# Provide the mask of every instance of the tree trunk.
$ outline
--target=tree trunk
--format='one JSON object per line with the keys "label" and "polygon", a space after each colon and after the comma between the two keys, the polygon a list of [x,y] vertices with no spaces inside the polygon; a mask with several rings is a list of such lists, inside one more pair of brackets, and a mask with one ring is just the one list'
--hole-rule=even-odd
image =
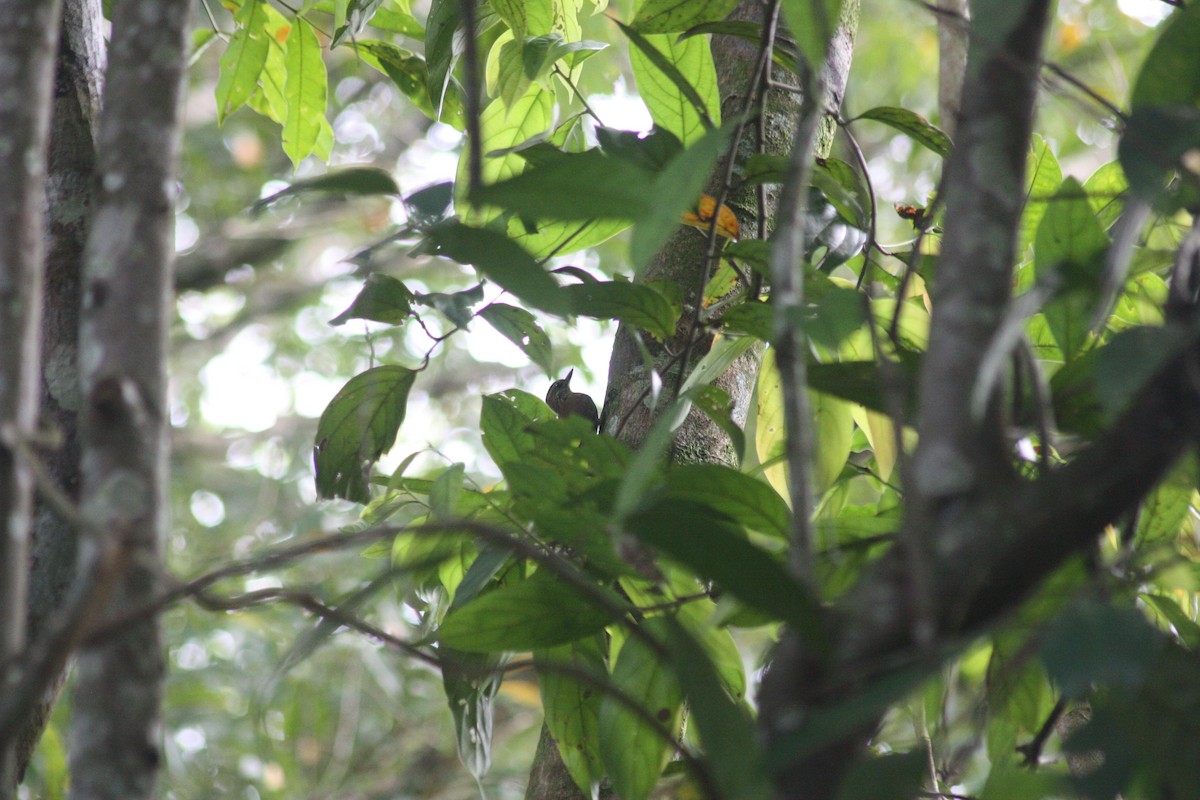
{"label": "tree trunk", "polygon": [[[0,685],[10,692],[26,638],[26,611],[33,491],[33,478],[28,449],[36,437],[39,366],[41,362],[39,331],[44,262],[43,219],[54,44],[59,22],[59,3],[42,0],[9,0],[0,4],[0,73],[4,76],[6,99],[0,102],[0,219],[0,369],[0,533]],[[14,740],[0,739],[0,797],[12,797],[20,769]]]}
{"label": "tree trunk", "polygon": [[[80,276],[95,170],[95,126],[99,108],[104,56],[100,0],[64,0],[56,69],[50,140],[46,235],[48,251],[43,299],[42,342],[43,359],[41,397],[42,424],[54,441],[39,454],[48,476],[71,503],[79,502],[78,418],[81,401],[77,353],[79,336]],[[35,511],[28,599],[28,628],[30,641],[45,634],[54,615],[61,610],[74,574],[77,536],[73,526],[45,502],[39,502]],[[56,676],[44,676],[48,687],[20,734],[19,769],[23,773],[61,688],[65,671],[59,670]]]}
{"label": "tree trunk", "polygon": [[[112,553],[116,569],[103,615],[109,619],[153,599],[160,592],[162,543],[166,533],[168,424],[166,355],[168,323],[172,306],[173,220],[190,1],[184,0],[118,0],[113,11],[113,29],[98,147],[98,193],[85,253],[83,325],[80,346],[83,394],[82,439],[82,512],[89,528],[82,546]],[[161,757],[159,706],[165,663],[157,619],[132,623],[119,631],[87,642],[79,654],[70,741],[71,795],[76,798],[152,798]]]}
{"label": "tree trunk", "polygon": [[[684,311],[675,336],[665,344],[642,337],[668,398],[679,380],[681,368],[689,373],[712,346],[712,335],[691,329],[691,315],[698,306],[706,279],[707,235],[690,228],[679,228],[647,268],[643,279],[673,281],[683,289]],[[770,231],[778,193],[774,187],[765,192],[761,206],[755,188],[740,186],[739,172],[746,159],[758,152],[787,155],[801,105],[797,93],[767,88],[760,123],[748,125],[734,158],[732,187],[725,202],[738,217],[743,238],[764,238]],[[602,422],[603,429],[635,449],[640,445],[666,403],[653,407],[649,389],[651,384],[634,331],[622,324],[614,342]],[[725,119],[759,108],[758,99],[747,94],[757,83],[759,45],[736,37],[716,35],[711,38],[722,114]],[[672,457],[675,462],[736,464],[737,456],[727,436],[705,413],[694,408],[674,435]],[[584,797],[569,777],[547,728],[543,729],[525,800],[573,800]],[[732,417],[740,428],[746,423],[762,350],[754,347],[738,357],[714,383],[730,396]],[[825,71],[829,107],[839,107],[848,76],[858,2],[847,0]],[[742,0],[729,18],[764,22],[765,5],[756,0]],[[730,165],[724,158],[714,168],[703,191],[715,197],[722,195]],[[826,154],[832,141],[833,125],[824,125],[816,152]],[[685,365],[670,355],[691,349]]]}

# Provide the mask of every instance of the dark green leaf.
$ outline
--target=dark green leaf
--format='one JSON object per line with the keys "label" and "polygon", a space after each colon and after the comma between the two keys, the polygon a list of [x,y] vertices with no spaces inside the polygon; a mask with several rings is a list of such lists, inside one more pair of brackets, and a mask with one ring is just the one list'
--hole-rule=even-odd
{"label": "dark green leaf", "polygon": [[[438,640],[445,645],[472,652],[520,651],[559,646],[599,632],[614,619],[613,613],[584,598],[578,590],[557,577],[540,571],[531,578],[504,586],[483,594],[447,615],[437,633]],[[606,595],[614,606],[622,605],[620,597],[597,585],[595,591]]]}
{"label": "dark green leaf", "polygon": [[770,341],[773,333],[774,317],[774,311],[769,304],[756,301],[748,301],[730,308],[721,318],[721,323],[727,330],[744,332],[765,342]]}
{"label": "dark green leaf", "polygon": [[1163,367],[1177,355],[1187,341],[1176,328],[1139,326],[1119,332],[1098,352],[1094,376],[1096,397],[1104,414],[1112,421],[1124,410],[1146,383]]}
{"label": "dark green leaf", "polygon": [[335,396],[322,415],[318,424],[314,457],[317,492],[323,498],[339,497],[365,504],[371,499],[366,479],[366,468],[390,449],[405,415],[408,393],[415,380],[416,372],[399,366],[386,365],[373,368],[352,378]]}
{"label": "dark green leaf", "polygon": [[653,204],[651,190],[653,177],[627,160],[610,158],[597,149],[578,153],[558,153],[556,157],[533,165],[528,169],[502,182],[480,187],[471,198],[472,203],[493,206],[537,218],[567,220],[589,220],[595,218],[609,218],[635,220],[647,213]]}
{"label": "dark green leaf", "polygon": [[534,448],[535,441],[529,427],[532,422],[555,419],[555,415],[541,399],[520,390],[510,390],[499,394],[485,395],[482,402],[480,426],[484,447],[495,462],[502,470],[509,464],[522,463],[527,452]]}
{"label": "dark green leaf", "polygon": [[1189,511],[1194,492],[1198,484],[1197,465],[1194,455],[1184,455],[1152,491],[1144,497],[1139,508],[1135,541],[1139,545],[1173,545],[1182,532],[1191,530]]}
{"label": "dark green leaf", "polygon": [[708,654],[678,621],[667,617],[666,629],[673,666],[706,752],[707,759],[723,797],[733,800],[758,800],[771,795],[753,720],[746,706],[727,695]]}
{"label": "dark green leaf", "polygon": [[462,129],[464,100],[461,88],[451,77],[449,81],[440,112],[431,99],[427,66],[424,58],[387,42],[373,41],[359,41],[356,45],[356,52],[369,64],[385,74],[408,99],[421,111],[432,119],[438,119],[458,129]]}
{"label": "dark green leaf", "polygon": [[642,328],[657,338],[664,339],[674,333],[677,317],[669,300],[653,289],[646,286],[626,282],[610,281],[597,282],[567,286],[560,289],[567,300],[570,312],[578,315],[602,319],[614,319]]}
{"label": "dark green leaf", "polygon": [[787,156],[764,153],[756,153],[747,160],[744,168],[743,181],[745,185],[772,184],[780,184],[786,180],[789,160]]}
{"label": "dark green leaf", "polygon": [[500,303],[492,303],[479,312],[479,316],[492,325],[495,329],[518,347],[537,365],[548,375],[552,375],[553,363],[553,355],[549,337],[538,324],[533,314],[521,308]]}
{"label": "dark green leaf", "polygon": [[1055,620],[1046,632],[1040,652],[1047,671],[1066,697],[1081,697],[1093,683],[1127,687],[1138,686],[1166,641],[1137,610],[1094,603],[1083,603],[1070,608]]}
{"label": "dark green leaf", "polygon": [[814,73],[820,70],[824,64],[827,50],[839,23],[842,4],[841,0],[782,0],[780,5],[783,20],[794,37],[799,52],[809,67]]}
{"label": "dark green leaf", "polygon": [[838,788],[837,800],[893,800],[900,797],[916,797],[921,795],[920,791],[927,761],[925,753],[919,750],[907,753],[893,754],[856,760]]}
{"label": "dark green leaf", "polygon": [[503,658],[490,654],[477,654],[458,651],[442,646],[437,653],[442,660],[443,684],[451,714],[455,724],[457,748],[460,759],[474,777],[481,778],[490,769],[494,713],[493,701],[501,682],[501,674],[496,670],[503,662]]}
{"label": "dark green leaf", "polygon": [[1118,144],[1118,156],[1132,192],[1153,204],[1163,206],[1168,198],[1172,198],[1171,209],[1196,203],[1198,194],[1195,170],[1182,170],[1182,180],[1177,184],[1168,184],[1173,172],[1179,170],[1182,158],[1200,145],[1200,108],[1177,106],[1170,107],[1146,106],[1135,109],[1126,123],[1123,134]]}
{"label": "dark green leaf", "polygon": [[455,463],[441,472],[433,482],[429,492],[429,505],[432,518],[436,521],[445,522],[459,517],[457,499],[462,492],[465,467],[462,463]]}
{"label": "dark green leaf", "polygon": [[347,0],[345,24],[337,29],[329,47],[337,47],[347,39],[352,39],[358,36],[371,20],[378,9],[383,4],[384,0]]}
{"label": "dark green leaf", "polygon": [[[843,362],[823,364],[809,363],[807,370],[808,385],[812,389],[858,403],[874,411],[889,413],[889,406],[884,391],[885,384],[877,363],[864,362]],[[895,389],[905,401],[905,413],[911,420],[916,408],[917,374],[920,355],[905,351],[900,360],[896,373],[903,383]]]}
{"label": "dark green leaf", "polygon": [[646,0],[639,7],[630,26],[645,34],[675,33],[684,31],[695,25],[722,20],[737,6],[737,0]]}
{"label": "dark green leaf", "polygon": [[[711,34],[720,35],[730,35],[758,45],[762,39],[762,25],[757,22],[730,19],[717,22],[703,23],[692,27],[678,38],[683,39],[699,35]],[[777,32],[772,54],[773,62],[794,74],[798,74],[798,51],[794,42]]]}
{"label": "dark green leaf", "polygon": [[394,179],[388,172],[374,167],[352,167],[329,172],[314,178],[296,181],[286,188],[255,202],[251,207],[251,213],[259,213],[268,206],[284,198],[310,193],[335,194],[350,196],[391,195],[398,195],[399,188]]}
{"label": "dark green leaf", "polygon": [[472,317],[474,306],[483,299],[482,283],[469,289],[451,294],[440,293],[414,294],[414,300],[419,303],[434,308],[440,312],[458,327],[463,328],[467,327]]}
{"label": "dark green leaf", "polygon": [[624,161],[649,173],[657,173],[662,171],[668,163],[683,151],[683,145],[675,134],[663,128],[656,127],[648,134],[639,134],[635,132],[599,127],[596,130],[596,137],[604,153],[617,160]]}
{"label": "dark green leaf", "polygon": [[720,515],[714,513],[710,507],[686,501],[662,500],[645,509],[634,512],[625,520],[627,529],[638,538],[655,547],[671,558],[695,570],[698,575],[717,582],[722,588],[748,605],[788,623],[818,652],[826,652],[829,645],[819,605],[777,560],[748,541]]}
{"label": "dark green leaf", "polygon": [[947,135],[920,115],[907,109],[887,106],[870,109],[856,118],[878,121],[906,134],[916,142],[942,157],[947,159],[952,148],[952,143]]}
{"label": "dark green leaf", "polygon": [[[593,636],[560,647],[535,653],[545,722],[556,742],[565,766],[584,795],[589,796],[605,775],[601,760],[600,733],[600,711],[604,695],[596,684],[606,680],[608,675],[599,637]],[[565,666],[594,676],[596,683],[587,682],[556,668]]]}
{"label": "dark green leaf", "polygon": [[453,198],[454,183],[448,181],[429,185],[406,196],[403,201],[411,225],[420,229],[427,228],[444,219],[450,208]]}
{"label": "dark green leaf", "polygon": [[425,54],[428,72],[428,93],[435,112],[435,119],[440,118],[443,100],[451,81],[451,69],[458,54],[455,42],[455,34],[460,25],[460,0],[432,0],[426,23],[425,42]]}
{"label": "dark green leaf", "polygon": [[1200,9],[1190,4],[1176,12],[1162,27],[1161,34],[1143,63],[1131,93],[1131,105],[1135,113],[1144,107],[1195,106],[1200,100],[1200,64],[1196,57],[1196,44],[1200,39]]}
{"label": "dark green leaf", "polygon": [[430,229],[428,239],[438,253],[461,263],[475,266],[482,274],[534,307],[553,313],[567,313],[571,311],[570,303],[556,282],[531,255],[507,236],[491,229],[470,227],[458,222],[447,222]]}
{"label": "dark green leaf", "polygon": [[336,317],[330,320],[330,325],[341,325],[352,319],[364,319],[396,325],[402,324],[411,314],[414,295],[403,283],[396,279],[381,273],[372,273],[368,277],[362,290],[349,307]]}
{"label": "dark green leaf", "polygon": [[668,471],[667,493],[669,498],[703,504],[747,528],[787,540],[792,515],[785,501],[767,483],[728,467],[715,464],[695,464],[676,467]]}
{"label": "dark green leaf", "polygon": [[[683,697],[675,675],[642,638],[631,636],[624,642],[613,666],[611,679],[614,685],[658,721],[667,734],[666,738],[625,705],[610,696],[603,698],[600,715],[601,756],[615,792],[622,800],[645,800],[658,781],[678,725],[678,716]],[[642,625],[647,632],[661,639],[665,624],[662,617],[645,620]]]}

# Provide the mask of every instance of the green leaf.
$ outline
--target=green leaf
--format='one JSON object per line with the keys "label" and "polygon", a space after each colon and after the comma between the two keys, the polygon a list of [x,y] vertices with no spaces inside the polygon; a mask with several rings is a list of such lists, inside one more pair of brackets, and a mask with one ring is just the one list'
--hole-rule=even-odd
{"label": "green leaf", "polygon": [[1096,169],[1084,184],[1091,206],[1106,231],[1117,220],[1124,205],[1123,196],[1129,187],[1119,162],[1113,160]]}
{"label": "green leaf", "polygon": [[823,67],[827,50],[839,23],[842,4],[841,0],[782,0],[780,7],[789,31],[794,35],[799,53],[814,73]]}
{"label": "green leaf", "polygon": [[667,472],[667,494],[672,499],[702,504],[750,529],[786,540],[789,534],[791,514],[787,504],[768,484],[751,476],[718,464],[693,464],[673,468]]}
{"label": "green leaf", "polygon": [[1140,545],[1172,545],[1184,529],[1190,530],[1189,510],[1197,484],[1197,463],[1194,456],[1186,455],[1170,470],[1162,481],[1143,499],[1139,509],[1135,542]]}
{"label": "green leaf", "polygon": [[875,120],[887,125],[907,135],[916,142],[943,158],[948,158],[952,148],[952,143],[947,135],[920,115],[907,109],[896,107],[876,107],[865,112],[856,119]]}
{"label": "green leaf", "polygon": [[405,416],[407,396],[418,373],[400,366],[386,365],[367,370],[348,381],[332,400],[320,418],[317,429],[314,459],[318,495],[325,498],[340,497],[363,504],[370,501],[364,468],[379,459],[394,443],[399,427]]}
{"label": "green leaf", "polygon": [[678,316],[669,300],[653,289],[646,286],[620,281],[599,281],[590,283],[571,285],[559,289],[566,298],[571,313],[599,319],[613,319],[642,328],[658,339],[663,340],[673,334]]}
{"label": "green leaf", "polygon": [[320,43],[310,24],[297,17],[288,36],[285,57],[287,75],[284,87],[287,114],[283,128],[283,148],[295,167],[317,148],[326,109],[327,76]]}
{"label": "green leaf", "polygon": [[464,101],[459,85],[451,79],[448,85],[440,110],[434,105],[429,92],[428,72],[425,60],[420,56],[384,41],[358,41],[355,49],[364,61],[387,76],[400,91],[420,110],[431,119],[438,119],[460,130],[464,127]]}
{"label": "green leaf", "polygon": [[1102,412],[1113,421],[1130,403],[1148,381],[1180,352],[1187,340],[1176,328],[1139,326],[1124,330],[1113,336],[1109,343],[1098,351],[1094,375],[1096,396]]}
{"label": "green leaf", "polygon": [[[1145,106],[1135,108],[1128,120],[1118,146],[1118,156],[1132,192],[1150,202],[1171,210],[1181,207],[1193,207],[1200,199],[1195,169],[1181,165],[1185,155],[1194,151],[1200,141],[1200,108],[1184,106]],[[1178,170],[1182,175],[1182,180],[1174,183],[1171,176]]]}
{"label": "green leaf", "polygon": [[501,393],[483,396],[480,423],[483,445],[501,471],[509,465],[522,463],[527,452],[535,447],[535,441],[529,427],[531,422],[553,420],[556,416],[541,399],[521,390],[511,390]]}
{"label": "green leaf", "polygon": [[695,406],[700,409],[729,437],[739,464],[744,460],[746,449],[745,435],[743,430],[733,418],[734,405],[728,393],[718,386],[709,385],[698,388],[692,395]]}
{"label": "green leaf", "polygon": [[258,213],[267,207],[285,198],[311,193],[334,194],[352,196],[399,195],[399,188],[391,174],[384,170],[373,167],[349,167],[328,172],[317,177],[295,181],[287,187],[255,202],[251,207],[251,213]]}
{"label": "green leaf", "polygon": [[1062,172],[1057,160],[1044,138],[1035,134],[1032,141],[1032,150],[1026,162],[1026,199],[1021,218],[1019,241],[1019,255],[1023,258],[1027,247],[1033,242],[1042,218],[1062,183]]}
{"label": "green leaf", "polygon": [[1174,13],[1163,26],[1158,39],[1143,63],[1131,94],[1131,105],[1135,113],[1143,107],[1194,106],[1200,101],[1200,64],[1196,57],[1196,44],[1200,39],[1200,9],[1191,4]]}
{"label": "green leaf", "polygon": [[440,119],[444,97],[451,82],[451,72],[454,61],[458,54],[454,36],[460,25],[460,0],[432,0],[427,18],[424,43],[427,66],[428,94],[435,112],[434,119]]}
{"label": "green leaf", "polygon": [[[609,157],[596,148],[580,153],[561,153],[554,150],[555,156],[502,182],[481,187],[470,199],[474,204],[494,206],[532,217],[563,220],[590,220],[596,218],[609,218],[633,221],[648,213],[653,206],[652,176],[629,161]],[[580,191],[581,186],[587,187],[587,191]]]}
{"label": "green leaf", "polygon": [[491,764],[491,751],[494,722],[494,698],[501,684],[501,674],[496,670],[503,662],[503,658],[490,654],[483,655],[456,651],[447,647],[440,647],[438,654],[442,661],[443,685],[455,727],[457,748],[460,760],[477,780],[487,773]]}
{"label": "green leaf", "polygon": [[767,778],[753,720],[745,705],[732,699],[726,694],[708,654],[678,621],[666,617],[666,630],[673,666],[688,703],[689,711],[705,747],[706,757],[723,796],[732,800],[757,800],[773,794]]}
{"label": "green leaf", "polygon": [[850,455],[854,431],[853,406],[844,400],[817,392],[809,392],[809,403],[814,421],[814,445],[815,461],[812,473],[812,488],[818,497],[831,487],[841,473]]}
{"label": "green leaf", "polygon": [[1138,596],[1163,617],[1179,638],[1179,640],[1188,650],[1193,651],[1200,647],[1200,625],[1188,615],[1174,598],[1153,594],[1143,593]]}
{"label": "green leaf", "polygon": [[553,365],[553,355],[549,337],[538,324],[533,314],[521,308],[501,303],[493,303],[480,311],[479,315],[505,337],[511,341],[548,375],[552,375]]}
{"label": "green leaf", "polygon": [[883,755],[856,760],[841,783],[835,800],[893,800],[898,797],[913,797],[922,796],[920,792],[927,762],[925,755],[920,749],[908,753]]}
{"label": "green leaf", "polygon": [[[617,796],[624,800],[645,800],[658,781],[671,746],[670,738],[664,738],[630,709],[609,695],[602,700],[599,723],[602,761]],[[616,688],[659,721],[669,734],[673,735],[677,727],[682,695],[676,675],[640,637],[631,636],[625,642],[616,658],[611,678]],[[665,623],[661,617],[644,620],[642,626],[648,633],[661,637]]]}
{"label": "green leaf", "polygon": [[450,210],[453,199],[453,183],[447,181],[428,185],[404,197],[403,201],[409,224],[420,230],[425,230],[445,219]]}
{"label": "green leaf", "polygon": [[[445,645],[472,652],[521,651],[559,646],[598,633],[615,618],[612,612],[584,599],[576,588],[542,570],[526,580],[505,585],[481,595],[447,615],[437,633],[437,640]],[[609,590],[596,586],[594,591],[607,595],[614,606],[622,605],[620,598]]]}
{"label": "green leaf", "polygon": [[381,273],[372,273],[368,277],[361,291],[349,307],[330,321],[330,325],[341,325],[352,319],[366,319],[396,325],[403,324],[411,314],[414,295],[401,281]]}
{"label": "green leaf", "polygon": [[340,21],[340,26],[336,31],[331,41],[330,47],[337,47],[345,41],[358,36],[371,20],[385,0],[347,0],[344,24]]}
{"label": "green leaf", "polygon": [[644,202],[645,208],[641,213],[634,228],[630,248],[630,257],[636,271],[642,271],[680,224],[680,215],[696,206],[713,165],[726,148],[736,126],[733,120],[718,128],[709,131],[672,159],[655,178]]}
{"label": "green leaf", "polygon": [[1137,610],[1096,603],[1084,603],[1072,607],[1055,619],[1045,634],[1040,652],[1047,671],[1066,697],[1081,697],[1093,683],[1132,688],[1139,685],[1166,641]]}
{"label": "green leaf", "polygon": [[700,577],[717,582],[723,589],[746,604],[790,625],[818,652],[826,652],[829,644],[818,604],[775,558],[746,540],[723,516],[716,513],[708,506],[682,500],[664,499],[628,515],[625,521],[626,528],[639,539],[657,548],[670,558],[693,569]]}
{"label": "green leaf", "polygon": [[[730,35],[758,45],[762,38],[762,25],[757,22],[742,20],[723,20],[723,21],[698,24],[692,27],[678,38],[683,39],[706,34]],[[794,42],[780,32],[777,33],[772,53],[772,58],[775,64],[794,74],[799,74],[798,60],[799,54]]]}
{"label": "green leaf", "polygon": [[639,7],[630,26],[644,34],[662,34],[683,32],[695,25],[722,20],[737,6],[737,0],[646,0]]}
{"label": "green leaf", "polygon": [[415,302],[434,308],[440,312],[459,328],[466,328],[473,317],[473,307],[483,299],[482,283],[466,290],[449,294],[443,293],[430,293],[426,294],[414,293]]}
{"label": "green leaf", "polygon": [[458,498],[462,492],[465,467],[462,463],[455,463],[448,467],[434,480],[429,492],[429,502],[430,514],[435,521],[444,522],[454,519],[458,517]]}
{"label": "green leaf", "polygon": [[679,41],[671,35],[654,35],[646,37],[621,23],[616,23],[635,46],[629,50],[633,72],[639,91],[649,110],[655,125],[671,132],[685,145],[694,141],[719,122],[719,100],[717,93],[715,68],[708,43],[699,37]]}
{"label": "green leaf", "polygon": [[427,239],[435,248],[434,252],[452,259],[460,263],[474,265],[479,272],[533,307],[552,313],[567,313],[571,308],[570,302],[556,282],[527,251],[503,234],[489,228],[474,228],[455,221],[449,221],[430,228]]}
{"label": "green leaf", "polygon": [[223,123],[224,119],[243,105],[256,92],[260,75],[267,61],[270,44],[270,37],[264,27],[267,6],[265,0],[246,0],[234,15],[235,31],[220,61],[220,74],[215,92],[219,124]]}
{"label": "green leaf", "polygon": [[594,683],[586,682],[553,667],[564,666],[595,676],[597,682],[607,680],[607,671],[599,637],[593,636],[555,648],[536,652],[534,657],[538,672],[545,722],[556,742],[563,762],[576,784],[586,796],[593,796],[593,789],[604,778],[600,742],[600,711],[604,696]]}
{"label": "green leaf", "polygon": [[[810,388],[816,391],[848,400],[880,413],[889,414],[889,404],[883,390],[885,384],[875,361],[847,361],[831,363],[810,363],[807,368],[807,381]],[[911,419],[916,410],[917,376],[919,365],[919,355],[906,351],[896,370],[903,383],[897,390],[904,400],[904,410],[907,417]]]}

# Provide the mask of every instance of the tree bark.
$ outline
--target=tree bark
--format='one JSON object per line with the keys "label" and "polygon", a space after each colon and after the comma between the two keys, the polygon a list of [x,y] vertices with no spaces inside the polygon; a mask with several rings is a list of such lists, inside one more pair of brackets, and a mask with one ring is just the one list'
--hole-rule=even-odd
{"label": "tree bark", "polygon": [[[0,217],[0,367],[0,521],[0,667],[0,686],[10,691],[26,638],[26,610],[33,496],[33,474],[27,453],[36,435],[39,366],[41,362],[39,331],[44,264],[43,216],[54,43],[59,23],[59,3],[45,0],[9,0],[0,4],[0,74],[6,93],[0,100]],[[20,768],[14,740],[0,740],[0,797],[11,797],[15,789]]]}
{"label": "tree bark", "polygon": [[[738,37],[716,35],[711,42],[723,119],[762,108],[759,125],[749,125],[736,153],[731,173],[727,158],[719,161],[710,175],[704,192],[719,197],[730,173],[733,184],[725,202],[738,216],[743,237],[756,238],[768,236],[779,193],[773,186],[765,194],[761,208],[756,188],[742,186],[738,175],[747,158],[759,151],[782,156],[789,152],[800,107],[800,97],[793,92],[770,87],[762,100],[747,96],[758,68],[759,46]],[[702,335],[694,341],[685,366],[671,356],[688,347],[690,313],[698,306],[705,283],[707,236],[692,229],[681,228],[671,237],[646,270],[643,280],[675,281],[683,290],[685,310],[675,336],[665,344],[642,337],[669,397],[684,367],[689,372],[712,346],[712,335]],[[651,383],[637,339],[638,334],[622,324],[614,342],[602,420],[603,430],[637,449],[666,404],[653,406],[649,389]],[[705,413],[694,408],[674,435],[672,457],[676,463],[715,463],[735,465],[738,459],[728,438]],[[572,782],[548,731],[544,726],[526,795],[527,800],[574,800],[585,797]],[[828,108],[839,108],[848,76],[857,17],[858,1],[847,0],[824,72]],[[733,419],[741,428],[746,424],[762,350],[756,347],[739,356],[714,383],[729,394]],[[729,18],[765,23],[766,6],[757,0],[742,0]],[[817,153],[828,153],[834,126],[825,124],[818,138]]]}
{"label": "tree bark", "polygon": [[[77,353],[79,336],[80,277],[95,170],[95,126],[99,108],[104,56],[100,0],[68,0],[64,2],[55,74],[47,189],[47,258],[43,300],[41,413],[42,426],[55,441],[38,454],[49,478],[71,502],[79,501],[78,417],[81,401]],[[70,523],[45,502],[38,502],[35,512],[28,598],[28,629],[31,642],[46,634],[51,619],[62,607],[74,575],[77,533]],[[57,675],[44,677],[48,688],[20,733],[18,760],[20,773],[25,769],[60,690],[66,671],[59,670]]]}
{"label": "tree bark", "polygon": [[[110,618],[152,600],[161,590],[161,550],[166,531],[168,424],[166,355],[168,323],[172,306],[173,220],[190,2],[183,0],[118,0],[113,9],[113,30],[98,144],[98,193],[85,253],[83,324],[80,345],[83,393],[82,440],[82,512],[90,531],[82,546],[115,551],[120,569],[103,614]],[[159,706],[165,666],[158,620],[145,620],[103,640],[87,642],[79,654],[70,741],[71,795],[76,798],[152,798],[161,757]]]}

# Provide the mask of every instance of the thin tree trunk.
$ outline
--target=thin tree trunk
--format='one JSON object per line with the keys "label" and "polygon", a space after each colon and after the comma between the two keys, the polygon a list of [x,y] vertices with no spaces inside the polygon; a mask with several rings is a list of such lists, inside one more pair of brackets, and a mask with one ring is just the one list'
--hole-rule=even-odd
{"label": "thin tree trunk", "polygon": [[[98,148],[98,192],[85,255],[83,326],[80,345],[83,393],[82,442],[82,511],[90,529],[84,547],[114,550],[122,567],[104,613],[111,616],[150,600],[160,588],[162,542],[166,533],[168,427],[166,349],[172,294],[173,218],[181,127],[181,102],[187,51],[185,35],[192,4],[186,0],[118,0],[113,9],[112,36]],[[71,795],[75,798],[152,798],[160,761],[160,696],[165,667],[158,621],[135,623],[111,638],[88,642],[79,654],[70,741]]]}
{"label": "thin tree trunk", "polygon": [[[39,369],[41,361],[39,332],[44,262],[43,217],[54,44],[58,29],[59,3],[45,0],[10,0],[0,3],[0,69],[5,95],[0,101],[0,253],[0,497],[0,633],[0,686],[10,690],[26,640],[26,606],[34,477],[27,456],[36,432]],[[14,796],[19,769],[15,740],[0,740],[0,798]]]}
{"label": "thin tree trunk", "polygon": [[[42,351],[41,424],[53,441],[38,453],[49,479],[71,504],[79,502],[78,416],[81,403],[78,363],[79,319],[81,303],[80,279],[95,170],[95,126],[99,108],[104,56],[100,0],[64,0],[54,86],[47,189],[47,252],[42,321]],[[72,524],[44,500],[35,509],[28,598],[28,637],[31,642],[48,633],[50,622],[63,606],[74,575],[77,534]],[[66,671],[44,676],[46,688],[21,732],[18,750],[18,772],[23,773],[60,691]]]}
{"label": "thin tree trunk", "polygon": [[[765,98],[747,97],[759,65],[759,45],[733,36],[713,36],[711,41],[723,118],[732,118],[749,110],[762,112],[759,124],[748,125],[734,158],[736,166],[758,152],[785,156],[789,151],[801,101],[796,93],[768,88]],[[671,354],[687,348],[689,309],[696,309],[705,283],[707,240],[697,230],[681,228],[671,237],[649,266],[643,279],[674,281],[683,288],[685,311],[675,338],[666,344],[643,338],[642,343],[653,357],[653,368],[662,376],[666,394],[677,384],[682,366]],[[652,409],[650,383],[636,335],[631,329],[621,325],[614,342],[603,418],[603,429],[636,449],[665,405]],[[705,413],[694,409],[675,434],[672,453],[675,462],[736,464],[737,456],[729,439]],[[573,784],[547,729],[543,729],[525,800],[576,800],[584,796]],[[743,427],[748,417],[762,349],[753,348],[739,356],[714,383],[729,394],[733,421]],[[760,199],[755,188],[735,186],[724,201],[738,215],[743,238],[764,238],[770,231],[778,193],[773,187]],[[858,4],[855,0],[846,0],[842,28],[837,32],[824,73],[830,107],[839,107],[848,76]],[[767,23],[768,6],[756,0],[742,0],[729,18]],[[729,169],[728,160],[720,160],[711,174],[704,192],[719,197]],[[691,345],[685,371],[690,372],[711,346],[712,336],[700,336]],[[815,151],[827,154],[834,134],[832,125],[824,125]],[[794,76],[775,76],[786,81]]]}

